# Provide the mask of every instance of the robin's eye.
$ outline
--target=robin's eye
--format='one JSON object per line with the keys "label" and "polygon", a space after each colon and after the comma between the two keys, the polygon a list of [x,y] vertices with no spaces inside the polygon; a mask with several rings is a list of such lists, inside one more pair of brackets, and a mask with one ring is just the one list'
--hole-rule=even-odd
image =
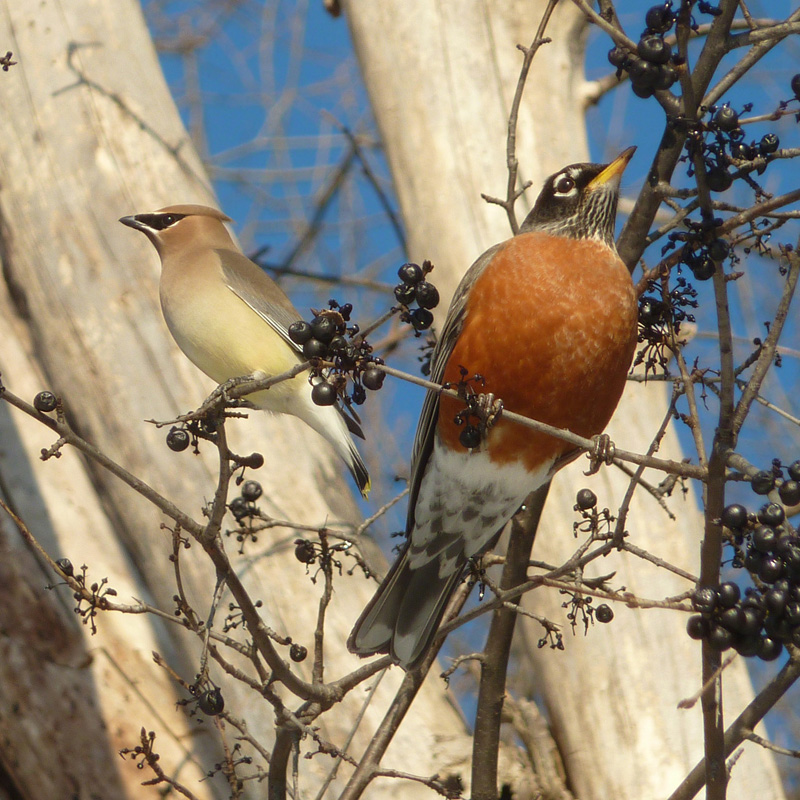
{"label": "robin's eye", "polygon": [[564,175],[564,176],[559,177],[555,184],[554,189],[557,194],[567,194],[571,192],[575,186],[574,180],[568,176]]}

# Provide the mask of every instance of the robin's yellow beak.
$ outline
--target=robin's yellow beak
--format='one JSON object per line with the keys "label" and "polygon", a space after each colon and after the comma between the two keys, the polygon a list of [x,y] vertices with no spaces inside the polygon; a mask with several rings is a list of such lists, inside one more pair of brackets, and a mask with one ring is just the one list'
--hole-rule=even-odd
{"label": "robin's yellow beak", "polygon": [[611,184],[618,185],[624,171],[636,150],[636,146],[631,146],[623,151],[619,156],[610,163],[588,184],[587,189],[594,190],[611,183]]}

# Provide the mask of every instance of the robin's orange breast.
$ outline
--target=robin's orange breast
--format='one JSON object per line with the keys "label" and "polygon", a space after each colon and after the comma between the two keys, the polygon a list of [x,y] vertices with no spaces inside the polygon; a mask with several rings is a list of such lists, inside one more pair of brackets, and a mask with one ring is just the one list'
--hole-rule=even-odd
{"label": "robin's orange breast", "polygon": [[[512,237],[498,252],[476,280],[467,299],[465,321],[445,370],[443,381],[457,383],[461,377],[460,367],[485,378],[485,386],[476,390],[494,394],[509,410],[589,438],[601,432],[610,420],[622,393],[635,347],[637,332],[637,303],[630,274],[613,249],[596,240],[576,240],[535,232]],[[520,459],[530,471],[572,449],[565,442],[503,419],[489,431],[486,444],[491,460],[500,464]],[[453,421],[464,403],[442,396],[438,424],[438,433],[444,445],[464,450],[458,439],[461,428]]]}

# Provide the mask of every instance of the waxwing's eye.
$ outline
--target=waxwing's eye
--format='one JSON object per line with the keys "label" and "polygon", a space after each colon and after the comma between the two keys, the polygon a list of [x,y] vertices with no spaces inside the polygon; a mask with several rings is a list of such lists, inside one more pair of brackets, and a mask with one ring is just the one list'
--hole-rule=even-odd
{"label": "waxwing's eye", "polygon": [[555,181],[554,189],[556,194],[568,194],[575,188],[575,183],[573,179],[567,175],[562,175]]}

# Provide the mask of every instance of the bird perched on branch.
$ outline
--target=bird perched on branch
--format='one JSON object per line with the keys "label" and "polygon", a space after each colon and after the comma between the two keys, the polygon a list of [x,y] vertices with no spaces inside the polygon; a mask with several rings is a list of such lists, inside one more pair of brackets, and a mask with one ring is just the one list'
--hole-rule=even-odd
{"label": "bird perched on branch", "polygon": [[[622,394],[637,339],[637,301],[630,273],[615,249],[614,229],[620,179],[636,148],[629,148],[608,165],[581,163],[567,166],[547,179],[537,201],[516,236],[489,249],[468,270],[455,293],[432,358],[431,380],[471,393],[470,386],[479,382],[483,395],[500,399],[505,409],[588,438],[603,432]],[[434,636],[448,601],[464,575],[468,561],[489,547],[529,493],[547,484],[555,471],[578,455],[569,443],[503,418],[501,411],[496,422],[478,406],[430,391],[424,402],[413,451],[405,548],[355,625],[347,646],[356,654],[389,653],[403,668],[412,668],[421,660]]]}
{"label": "bird perched on branch", "polygon": [[[160,299],[167,326],[182,351],[201,370],[219,384],[236,377],[280,375],[304,360],[301,348],[289,338],[288,327],[302,318],[281,288],[240,251],[223,224],[231,220],[218,210],[200,205],[172,205],[152,212],[123,217],[120,222],[145,234],[155,247],[161,259]],[[364,438],[360,425],[338,405],[319,406],[313,403],[307,376],[300,375],[248,396],[248,400],[261,409],[295,415],[328,440],[350,470],[361,493],[366,497],[370,486],[368,472],[349,434]]]}

